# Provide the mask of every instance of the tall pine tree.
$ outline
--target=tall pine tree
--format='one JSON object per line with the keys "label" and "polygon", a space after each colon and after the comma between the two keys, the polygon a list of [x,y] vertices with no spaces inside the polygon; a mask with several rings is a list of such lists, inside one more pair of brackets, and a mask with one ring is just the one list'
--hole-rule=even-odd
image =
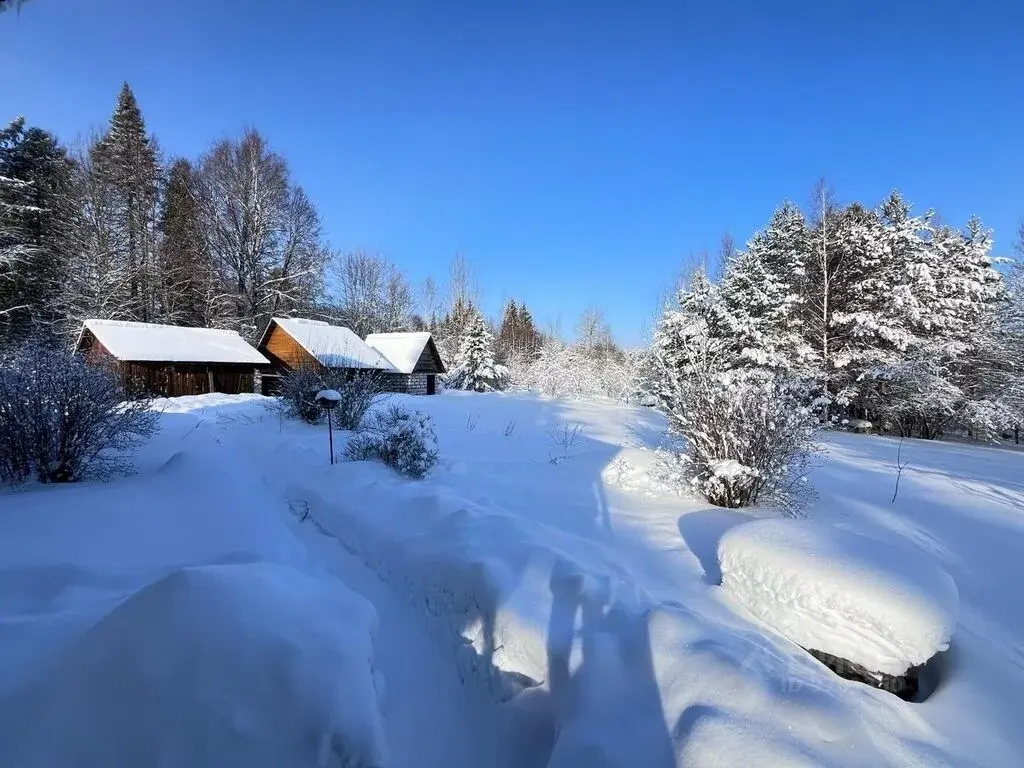
{"label": "tall pine tree", "polygon": [[126,313],[142,321],[157,320],[165,309],[159,305],[159,276],[156,269],[156,226],[159,172],[156,149],[147,134],[139,106],[129,84],[123,83],[107,132],[90,149],[91,171],[104,199],[102,220],[96,223],[106,231],[100,233],[104,247],[110,251],[109,256],[119,263],[125,274],[124,297]]}

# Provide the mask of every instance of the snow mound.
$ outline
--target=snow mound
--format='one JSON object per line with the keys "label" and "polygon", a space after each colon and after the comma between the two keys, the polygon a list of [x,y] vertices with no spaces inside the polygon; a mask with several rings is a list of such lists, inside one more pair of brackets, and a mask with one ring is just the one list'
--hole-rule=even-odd
{"label": "snow mound", "polygon": [[929,559],[918,552],[806,520],[758,520],[733,528],[722,537],[718,551],[723,587],[757,617],[803,648],[827,653],[858,664],[873,672],[899,676],[948,647],[958,612],[958,592],[951,578]]}
{"label": "snow mound", "polygon": [[65,765],[97,768],[118,765],[198,766],[202,765],[289,766],[368,768],[385,765],[387,759],[373,669],[373,642],[377,618],[371,605],[333,580],[312,577],[290,567],[263,563],[206,566],[177,570],[131,596],[70,647],[24,699],[14,699],[0,716],[5,764],[27,767]]}

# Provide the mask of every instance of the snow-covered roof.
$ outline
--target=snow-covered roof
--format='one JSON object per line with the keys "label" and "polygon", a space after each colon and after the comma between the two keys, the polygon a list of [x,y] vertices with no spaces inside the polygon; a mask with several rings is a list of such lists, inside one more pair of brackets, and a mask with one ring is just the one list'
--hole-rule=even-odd
{"label": "snow-covered roof", "polygon": [[325,367],[336,368],[370,368],[396,372],[396,367],[380,352],[369,345],[350,329],[339,326],[334,326],[322,321],[296,318],[273,318],[271,322],[276,324]]}
{"label": "snow-covered roof", "polygon": [[385,357],[402,373],[412,373],[425,348],[431,337],[430,332],[395,332],[371,334],[366,337],[366,343]]}
{"label": "snow-covered roof", "polygon": [[268,365],[269,361],[233,330],[201,328],[112,320],[91,319],[85,320],[78,344],[87,329],[112,356],[121,361],[140,362],[234,363],[244,364]]}

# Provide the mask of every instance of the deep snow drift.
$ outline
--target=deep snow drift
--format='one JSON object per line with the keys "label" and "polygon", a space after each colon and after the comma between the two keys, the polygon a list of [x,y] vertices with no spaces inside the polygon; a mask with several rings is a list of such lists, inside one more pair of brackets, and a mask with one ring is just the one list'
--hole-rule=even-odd
{"label": "deep snow drift", "polygon": [[132,595],[76,641],[3,717],[5,764],[42,767],[64,765],[87,767],[162,765],[185,766],[235,765],[276,767],[370,768],[386,765],[386,751],[374,678],[372,637],[377,623],[372,606],[334,581],[316,579],[293,568],[267,563],[237,563],[177,570]]}
{"label": "deep snow drift", "polygon": [[[335,577],[374,606],[380,622],[373,649],[374,686],[384,692],[380,723],[392,766],[533,768],[548,765],[756,766],[1013,765],[1024,747],[1017,714],[1024,709],[1024,611],[1014,593],[1024,574],[1023,455],[1011,451],[905,441],[899,498],[891,504],[896,441],[842,433],[829,437],[829,454],[811,476],[820,498],[808,515],[819,523],[911,548],[952,575],[960,591],[960,617],[931,697],[912,705],[876,689],[839,679],[795,644],[764,627],[719,583],[718,544],[751,515],[706,507],[665,487],[651,470],[665,422],[652,410],[597,403],[569,403],[523,395],[449,393],[435,398],[392,397],[389,401],[431,413],[442,459],[425,481],[411,481],[374,462],[327,463],[326,430],[281,419],[267,398],[211,396],[166,401],[161,433],[139,453],[135,477],[65,488],[40,488],[0,495],[0,696],[16,710],[26,689],[45,680],[121,603],[185,565],[272,562],[317,580]],[[578,439],[568,446],[557,438],[578,426]]]}
{"label": "deep snow drift", "polygon": [[828,653],[862,666],[868,671],[900,676],[947,648],[957,619],[957,592],[951,578],[935,564],[933,559],[912,549],[840,530],[826,524],[807,520],[768,519],[733,527],[721,540],[718,551],[723,586],[754,615],[802,647]]}

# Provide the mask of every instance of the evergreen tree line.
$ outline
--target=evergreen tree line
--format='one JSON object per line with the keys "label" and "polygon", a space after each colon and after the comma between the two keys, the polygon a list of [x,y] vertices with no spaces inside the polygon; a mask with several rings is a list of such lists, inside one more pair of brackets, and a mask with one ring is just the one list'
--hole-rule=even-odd
{"label": "evergreen tree line", "polygon": [[[467,260],[460,255],[453,259],[444,296],[429,278],[416,291],[400,268],[380,255],[361,252],[333,254],[324,241],[319,214],[300,186],[293,182],[287,163],[255,129],[215,143],[199,159],[163,158],[155,137],[149,134],[132,89],[124,84],[107,128],[80,149],[71,151],[52,134],[18,119],[0,132],[0,346],[12,346],[30,338],[64,344],[78,332],[84,319],[97,318],[234,329],[254,341],[273,315],[302,315],[345,325],[359,334],[409,330],[433,330],[448,365],[456,365],[467,332],[487,327]],[[499,324],[484,328],[498,339],[487,344],[499,363],[535,358],[542,339],[524,303],[511,302]]]}
{"label": "evergreen tree line", "polygon": [[827,419],[861,418],[899,434],[932,438],[957,427],[985,436],[1019,425],[1024,411],[1024,333],[1020,299],[991,257],[991,234],[973,217],[962,230],[942,223],[931,211],[918,216],[896,191],[874,210],[857,203],[838,206],[822,190],[818,210],[809,218],[794,204],[784,203],[744,249],[729,256],[717,281],[698,268],[661,319],[651,351],[661,380],[696,370],[786,376],[802,380]]}
{"label": "evergreen tree line", "polygon": [[0,134],[0,344],[12,344],[32,335],[66,340],[89,317],[236,329],[252,339],[271,316],[310,309],[322,302],[328,250],[322,238],[319,214],[302,189],[292,181],[286,161],[271,150],[257,130],[247,130],[241,138],[218,141],[198,160],[174,159],[165,169],[156,140],[148,134],[133,92],[125,83],[107,129],[78,152],[69,152],[52,134],[17,119]]}

